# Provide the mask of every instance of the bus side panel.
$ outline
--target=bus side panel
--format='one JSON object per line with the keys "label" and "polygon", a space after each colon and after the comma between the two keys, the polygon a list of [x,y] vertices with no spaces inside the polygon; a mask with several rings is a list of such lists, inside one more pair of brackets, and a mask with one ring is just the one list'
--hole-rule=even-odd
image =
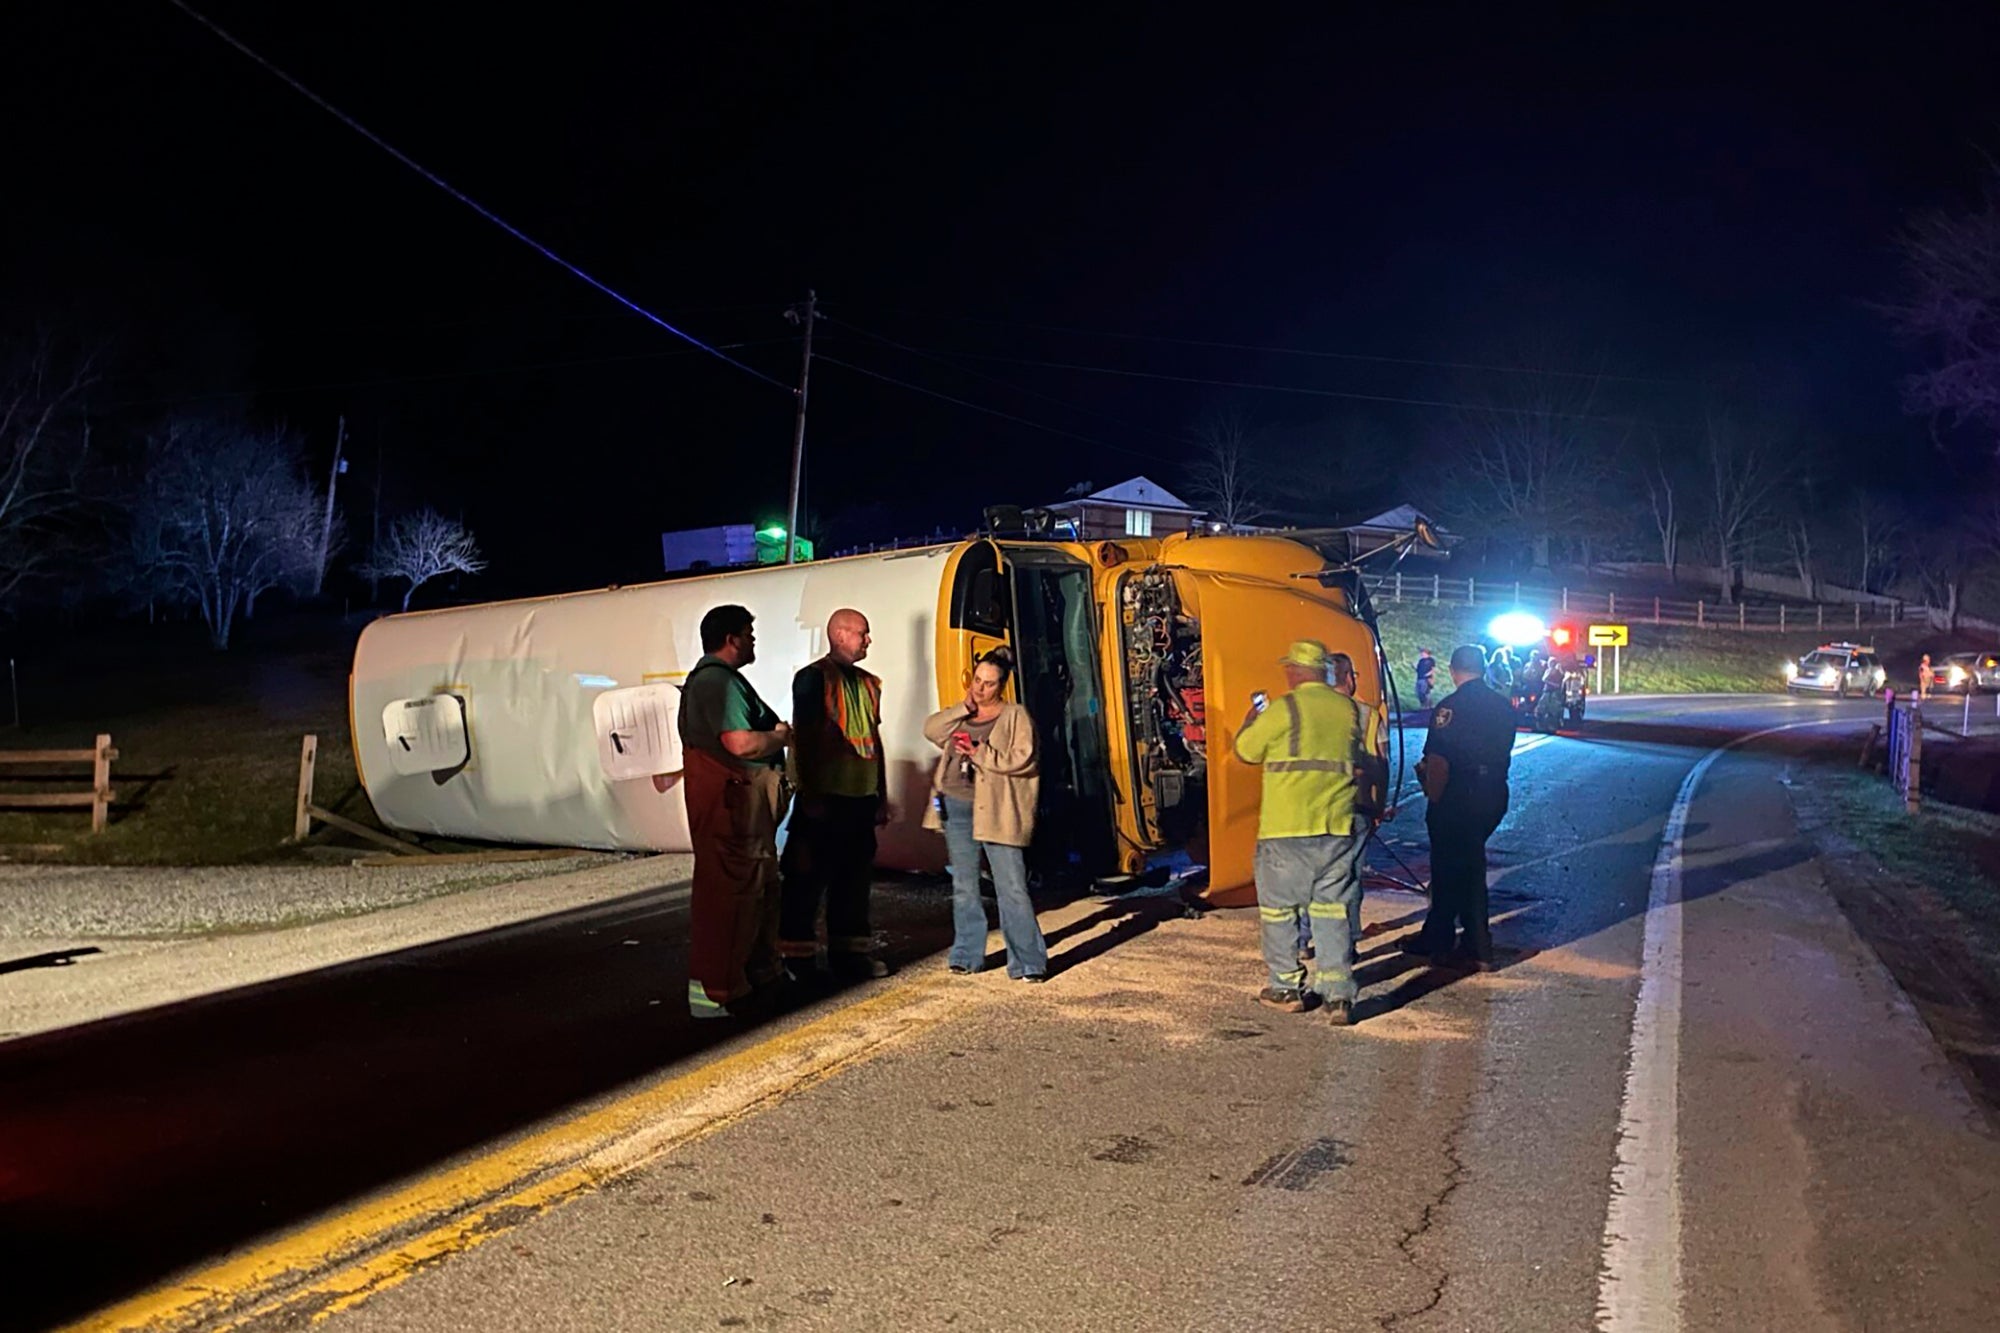
{"label": "bus side panel", "polygon": [[[884,680],[884,745],[896,822],[880,838],[882,865],[932,871],[943,864],[942,841],[919,828],[936,751],[921,738],[921,721],[938,706],[934,681],[938,592],[948,547],[865,559],[784,567],[630,588],[388,617],[369,625],[358,642],[350,689],[357,769],[379,816],[393,828],[485,840],[639,850],[684,850],[689,847],[684,806],[674,776],[611,781],[600,764],[592,703],[603,689],[682,679],[699,658],[698,625],[708,608],[736,601],[756,614],[760,654],[744,674],[781,716],[791,714],[791,675],[825,652],[825,623],[835,609],[851,605],[869,616],[875,640],[866,666]],[[453,693],[464,700],[471,759],[449,774],[398,774],[389,752],[381,715],[392,701]]]}
{"label": "bus side panel", "polygon": [[1204,897],[1220,906],[1241,906],[1255,902],[1253,867],[1261,792],[1261,771],[1235,757],[1234,740],[1251,706],[1252,693],[1262,690],[1274,699],[1288,688],[1279,662],[1294,640],[1316,639],[1331,651],[1348,653],[1360,669],[1365,699],[1371,682],[1379,699],[1372,637],[1366,626],[1343,610],[1335,596],[1310,583],[1287,585],[1193,570],[1182,572],[1183,587],[1191,590],[1201,627],[1208,721],[1209,882]]}

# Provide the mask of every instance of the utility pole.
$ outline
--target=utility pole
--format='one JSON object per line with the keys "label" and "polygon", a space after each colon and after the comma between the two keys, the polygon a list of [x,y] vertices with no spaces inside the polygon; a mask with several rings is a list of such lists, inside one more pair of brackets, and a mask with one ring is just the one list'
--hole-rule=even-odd
{"label": "utility pole", "polygon": [[380,530],[383,472],[383,454],[378,419],[378,440],[376,464],[374,471],[371,538],[369,556],[370,606],[376,606],[379,594],[379,573],[374,572],[380,545]]}
{"label": "utility pole", "polygon": [[796,392],[797,403],[786,530],[787,551],[785,564],[796,564],[804,455],[804,444],[813,328],[816,317],[816,292],[810,288],[802,312],[797,305],[786,311],[786,319],[804,324],[804,349],[800,381]]}
{"label": "utility pole", "polygon": [[331,525],[333,520],[337,479],[346,469],[342,454],[345,436],[345,420],[342,414],[338,419],[336,440],[328,483],[321,536],[318,545],[313,591],[315,598],[321,593],[329,557]]}

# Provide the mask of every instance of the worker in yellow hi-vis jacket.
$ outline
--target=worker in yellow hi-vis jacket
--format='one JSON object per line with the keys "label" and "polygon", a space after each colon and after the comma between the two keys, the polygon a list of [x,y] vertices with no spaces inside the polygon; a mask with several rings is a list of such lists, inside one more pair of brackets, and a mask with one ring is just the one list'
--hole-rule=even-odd
{"label": "worker in yellow hi-vis jacket", "polygon": [[1366,828],[1356,817],[1357,777],[1363,763],[1363,721],[1357,704],[1328,683],[1328,652],[1322,643],[1306,640],[1295,642],[1280,663],[1291,689],[1273,701],[1259,698],[1234,739],[1236,758],[1263,769],[1255,873],[1264,957],[1271,975],[1258,1001],[1284,1013],[1306,1010],[1305,968],[1297,956],[1299,918],[1310,921],[1316,965],[1312,987],[1334,1025],[1350,1025],[1357,988],[1350,960],[1350,941],[1360,922],[1351,920],[1348,881],[1356,871],[1351,844]]}

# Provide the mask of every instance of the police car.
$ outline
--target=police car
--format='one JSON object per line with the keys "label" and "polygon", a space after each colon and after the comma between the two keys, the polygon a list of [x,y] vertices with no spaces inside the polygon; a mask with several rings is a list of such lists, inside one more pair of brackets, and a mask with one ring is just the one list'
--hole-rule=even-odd
{"label": "police car", "polygon": [[1872,647],[1843,642],[1822,645],[1794,662],[1787,662],[1783,668],[1788,692],[1817,692],[1843,697],[1853,694],[1868,696],[1879,692],[1886,685],[1886,672]]}

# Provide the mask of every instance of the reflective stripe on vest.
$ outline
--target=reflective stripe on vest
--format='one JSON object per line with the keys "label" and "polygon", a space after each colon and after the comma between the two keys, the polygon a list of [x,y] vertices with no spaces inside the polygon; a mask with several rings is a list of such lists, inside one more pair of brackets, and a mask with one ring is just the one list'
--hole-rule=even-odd
{"label": "reflective stripe on vest", "polygon": [[1262,763],[1262,787],[1258,826],[1260,839],[1344,835],[1351,833],[1364,721],[1356,704],[1322,683],[1306,682],[1283,696],[1286,713],[1278,722],[1286,728],[1283,740],[1271,735]]}

